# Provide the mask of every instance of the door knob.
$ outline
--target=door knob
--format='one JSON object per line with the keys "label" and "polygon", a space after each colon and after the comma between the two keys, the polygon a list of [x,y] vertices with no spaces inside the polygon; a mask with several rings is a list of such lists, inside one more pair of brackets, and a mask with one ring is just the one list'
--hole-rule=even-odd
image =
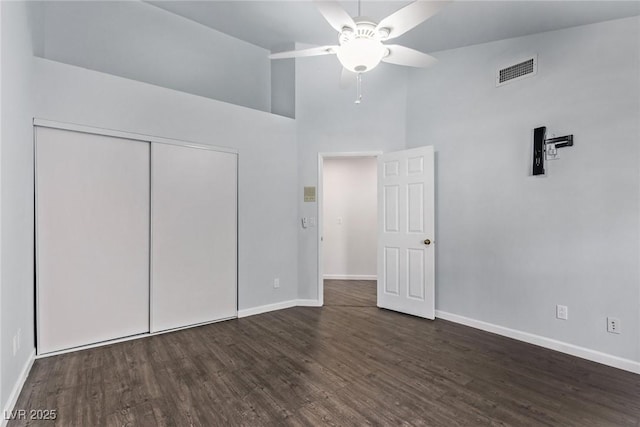
{"label": "door knob", "polygon": [[425,239],[423,243],[426,245],[430,245],[431,244],[431,240],[429,239]]}

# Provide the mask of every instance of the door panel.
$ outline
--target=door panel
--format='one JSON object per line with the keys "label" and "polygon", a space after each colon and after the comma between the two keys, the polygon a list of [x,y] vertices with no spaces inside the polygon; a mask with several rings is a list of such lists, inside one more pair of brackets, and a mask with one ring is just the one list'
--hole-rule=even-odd
{"label": "door panel", "polygon": [[421,182],[417,183],[412,183],[407,185],[408,197],[407,195],[408,203],[407,211],[408,215],[408,232],[413,233],[424,233],[424,184]]}
{"label": "door panel", "polygon": [[384,206],[385,206],[383,218],[385,226],[385,230],[388,232],[399,232],[399,187],[396,185],[384,187]]}
{"label": "door panel", "polygon": [[435,281],[433,240],[434,236],[434,156],[432,147],[420,147],[420,148],[385,154],[379,158],[379,207],[379,220],[378,277],[378,306],[422,317],[433,319],[435,315]]}
{"label": "door panel", "polygon": [[152,332],[182,327],[237,316],[237,155],[205,149],[152,143]]}
{"label": "door panel", "polygon": [[36,228],[38,353],[41,354],[149,332],[149,143],[99,135],[40,127],[36,127]]}
{"label": "door panel", "polygon": [[398,295],[399,289],[399,270],[400,272],[399,263],[399,248],[385,247],[384,250],[384,292],[393,295]]}
{"label": "door panel", "polygon": [[408,297],[420,300],[424,300],[425,292],[425,264],[424,266],[425,251],[420,249],[408,249],[407,252],[408,267],[407,265],[408,275],[408,290],[407,295]]}

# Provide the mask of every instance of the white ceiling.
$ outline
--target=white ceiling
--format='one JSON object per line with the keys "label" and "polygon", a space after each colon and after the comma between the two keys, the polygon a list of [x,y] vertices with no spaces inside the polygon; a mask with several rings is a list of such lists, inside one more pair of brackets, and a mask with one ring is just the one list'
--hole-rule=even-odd
{"label": "white ceiling", "polygon": [[[453,1],[438,14],[408,33],[397,39],[398,43],[426,52],[431,52],[570,27],[631,16],[640,15],[640,1]],[[324,20],[310,0],[269,1],[196,1],[184,0],[180,1],[153,1],[149,3],[250,43],[275,51],[291,48],[293,42],[318,45],[337,44],[337,34]],[[361,3],[362,15],[379,20],[410,2],[404,1],[365,1]],[[344,8],[353,16],[357,15],[357,1],[340,1]]]}

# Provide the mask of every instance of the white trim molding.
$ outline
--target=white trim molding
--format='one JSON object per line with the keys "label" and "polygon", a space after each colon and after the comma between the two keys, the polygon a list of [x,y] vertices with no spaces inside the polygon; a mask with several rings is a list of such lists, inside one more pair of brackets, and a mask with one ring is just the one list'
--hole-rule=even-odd
{"label": "white trim molding", "polygon": [[35,349],[33,349],[25,363],[24,367],[16,381],[10,395],[6,405],[3,409],[2,416],[2,420],[0,423],[0,427],[5,427],[9,421],[9,417],[10,413],[14,410],[15,405],[21,392],[32,367],[35,360]]}
{"label": "white trim molding", "polygon": [[[318,217],[317,228],[317,296],[318,306],[322,306],[324,299],[324,279],[328,278],[323,271],[324,262],[323,247],[323,236],[324,232],[323,219],[323,196],[324,198],[323,178],[324,160],[332,158],[358,158],[369,157],[378,158],[384,153],[381,151],[365,151],[361,152],[318,152],[317,179],[317,219]],[[355,280],[377,280],[377,275],[374,279],[352,279]]]}
{"label": "white trim molding", "polygon": [[259,306],[251,308],[238,310],[238,318],[242,318],[260,314],[283,309],[294,307],[296,306],[296,300],[289,300],[276,303]]}
{"label": "white trim molding", "polygon": [[446,312],[440,310],[436,310],[436,318],[438,318],[478,329],[514,339],[574,356],[616,368],[635,373],[640,374],[640,362],[627,359],[560,341],[526,332],[513,329],[466,317]]}
{"label": "white trim molding", "polygon": [[316,299],[296,299],[270,304],[264,305],[247,309],[242,309],[238,311],[238,318],[242,318],[265,313],[299,306],[300,307],[320,307],[322,304]]}
{"label": "white trim molding", "polygon": [[303,307],[320,307],[323,305],[322,304],[319,300],[315,299],[299,299],[297,300],[296,301],[296,306]]}
{"label": "white trim molding", "polygon": [[233,148],[203,144],[199,143],[155,136],[136,133],[96,127],[88,126],[72,123],[68,123],[60,122],[38,118],[33,118],[33,126],[50,128],[85,133],[101,135],[146,142],[151,142],[202,149],[238,154],[238,150]]}
{"label": "white trim molding", "polygon": [[340,275],[330,274],[326,274],[323,276],[325,280],[377,280],[377,275]]}

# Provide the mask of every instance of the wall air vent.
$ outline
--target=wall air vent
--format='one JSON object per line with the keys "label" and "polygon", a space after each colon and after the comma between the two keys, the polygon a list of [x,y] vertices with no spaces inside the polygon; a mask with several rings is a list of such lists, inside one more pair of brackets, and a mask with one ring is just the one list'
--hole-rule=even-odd
{"label": "wall air vent", "polygon": [[532,76],[537,73],[537,54],[531,57],[509,66],[498,69],[496,73],[496,87]]}

